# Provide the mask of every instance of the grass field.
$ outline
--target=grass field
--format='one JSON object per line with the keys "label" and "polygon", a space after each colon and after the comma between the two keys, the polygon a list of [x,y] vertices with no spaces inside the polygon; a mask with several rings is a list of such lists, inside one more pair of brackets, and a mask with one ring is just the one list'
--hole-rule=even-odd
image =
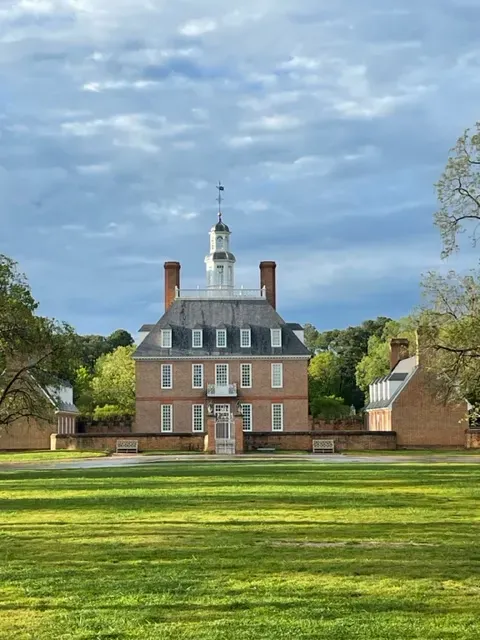
{"label": "grass field", "polygon": [[103,457],[106,453],[95,451],[74,451],[62,450],[54,451],[42,450],[40,451],[12,452],[0,452],[0,464],[18,462],[44,462],[64,460],[74,460],[84,458]]}
{"label": "grass field", "polygon": [[480,465],[376,465],[289,463],[201,464],[193,460],[187,464],[167,463],[132,468],[58,471],[11,471],[0,474],[0,638],[11,640],[308,640],[313,639],[478,640],[480,612]]}

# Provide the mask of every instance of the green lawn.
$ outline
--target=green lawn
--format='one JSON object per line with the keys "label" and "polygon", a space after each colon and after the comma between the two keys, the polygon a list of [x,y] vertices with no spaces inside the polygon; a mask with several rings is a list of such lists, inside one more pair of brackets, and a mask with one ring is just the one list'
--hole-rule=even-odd
{"label": "green lawn", "polygon": [[193,460],[188,463],[165,463],[132,468],[58,471],[11,471],[0,474],[0,639],[17,640],[300,640],[323,639],[446,640],[478,640],[480,613],[480,467],[474,464],[398,465],[340,465],[302,462],[200,463]]}
{"label": "green lawn", "polygon": [[72,460],[82,458],[86,458],[101,457],[107,455],[103,452],[95,451],[70,451],[66,450],[52,451],[47,451],[43,450],[41,451],[11,452],[0,452],[0,465],[6,463],[23,462],[45,462],[63,460]]}

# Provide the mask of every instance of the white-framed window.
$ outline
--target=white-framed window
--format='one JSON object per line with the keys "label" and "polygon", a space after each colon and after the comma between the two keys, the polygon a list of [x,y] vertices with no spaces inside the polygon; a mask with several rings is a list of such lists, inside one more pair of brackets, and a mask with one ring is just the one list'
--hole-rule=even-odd
{"label": "white-framed window", "polygon": [[173,388],[173,366],[170,364],[161,364],[161,389],[169,389]]}
{"label": "white-framed window", "polygon": [[240,364],[240,384],[241,388],[252,388],[252,364]]}
{"label": "white-framed window", "polygon": [[164,348],[171,348],[172,346],[172,330],[170,329],[162,329],[161,332],[161,347]]}
{"label": "white-framed window", "polygon": [[271,363],[271,384],[272,388],[283,388],[283,363]]}
{"label": "white-framed window", "polygon": [[192,407],[192,432],[204,432],[204,404],[193,404]]}
{"label": "white-framed window", "polygon": [[201,329],[193,329],[192,332],[192,347],[195,348],[202,348],[203,344],[203,330]]}
{"label": "white-framed window", "polygon": [[272,431],[283,431],[283,404],[279,403],[273,403],[272,406]]}
{"label": "white-framed window", "polygon": [[247,329],[241,329],[240,332],[240,344],[241,348],[250,348],[251,346],[251,331],[248,327]]}
{"label": "white-framed window", "polygon": [[215,384],[218,386],[227,386],[229,383],[229,377],[228,364],[221,363],[223,364],[215,364]]}
{"label": "white-framed window", "polygon": [[216,332],[216,344],[217,348],[225,348],[227,345],[227,333],[226,329],[217,329]]}
{"label": "white-framed window", "polygon": [[252,404],[241,404],[242,413],[243,419],[243,431],[252,431],[253,427]]}
{"label": "white-framed window", "polygon": [[192,364],[192,388],[197,389],[202,389],[204,386],[204,364]]}
{"label": "white-framed window", "polygon": [[217,250],[223,250],[224,246],[223,242],[223,237],[219,236],[217,239]]}
{"label": "white-framed window", "polygon": [[161,405],[161,432],[173,432],[173,405],[169,404],[164,404],[166,405]]}
{"label": "white-framed window", "polygon": [[281,347],[282,345],[282,333],[281,329],[277,328],[273,329],[271,329],[271,346],[274,347]]}

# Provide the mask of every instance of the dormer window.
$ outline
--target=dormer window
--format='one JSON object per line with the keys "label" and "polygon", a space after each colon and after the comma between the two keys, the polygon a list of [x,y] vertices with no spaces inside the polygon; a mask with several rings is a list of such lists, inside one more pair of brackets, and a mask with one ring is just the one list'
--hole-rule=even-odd
{"label": "dormer window", "polygon": [[226,329],[217,329],[216,332],[216,344],[217,348],[226,348],[227,344],[227,333]]}
{"label": "dormer window", "polygon": [[271,329],[271,346],[274,347],[278,348],[282,346],[282,333],[281,329],[277,328],[273,329]]}
{"label": "dormer window", "polygon": [[249,328],[244,328],[240,330],[240,344],[241,348],[250,348],[251,346],[251,329]]}
{"label": "dormer window", "polygon": [[193,329],[192,332],[192,347],[195,348],[202,348],[203,344],[203,333],[202,329]]}
{"label": "dormer window", "polygon": [[168,348],[168,349],[172,347],[172,330],[170,329],[162,329],[161,332],[161,347],[164,348]]}

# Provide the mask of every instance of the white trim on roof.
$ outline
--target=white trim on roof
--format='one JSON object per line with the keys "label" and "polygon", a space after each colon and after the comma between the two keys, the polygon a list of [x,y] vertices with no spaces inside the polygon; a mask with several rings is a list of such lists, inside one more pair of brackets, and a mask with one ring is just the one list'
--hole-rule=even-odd
{"label": "white trim on roof", "polygon": [[[245,360],[245,354],[241,355],[226,354],[218,355],[202,355],[175,356],[164,355],[158,356],[132,356],[133,360],[142,361],[159,361],[166,360],[169,362],[173,360],[184,360],[188,361],[201,360]],[[311,355],[275,355],[273,354],[257,356],[248,354],[248,359],[257,360],[280,360],[284,359],[289,360],[310,360]]]}

